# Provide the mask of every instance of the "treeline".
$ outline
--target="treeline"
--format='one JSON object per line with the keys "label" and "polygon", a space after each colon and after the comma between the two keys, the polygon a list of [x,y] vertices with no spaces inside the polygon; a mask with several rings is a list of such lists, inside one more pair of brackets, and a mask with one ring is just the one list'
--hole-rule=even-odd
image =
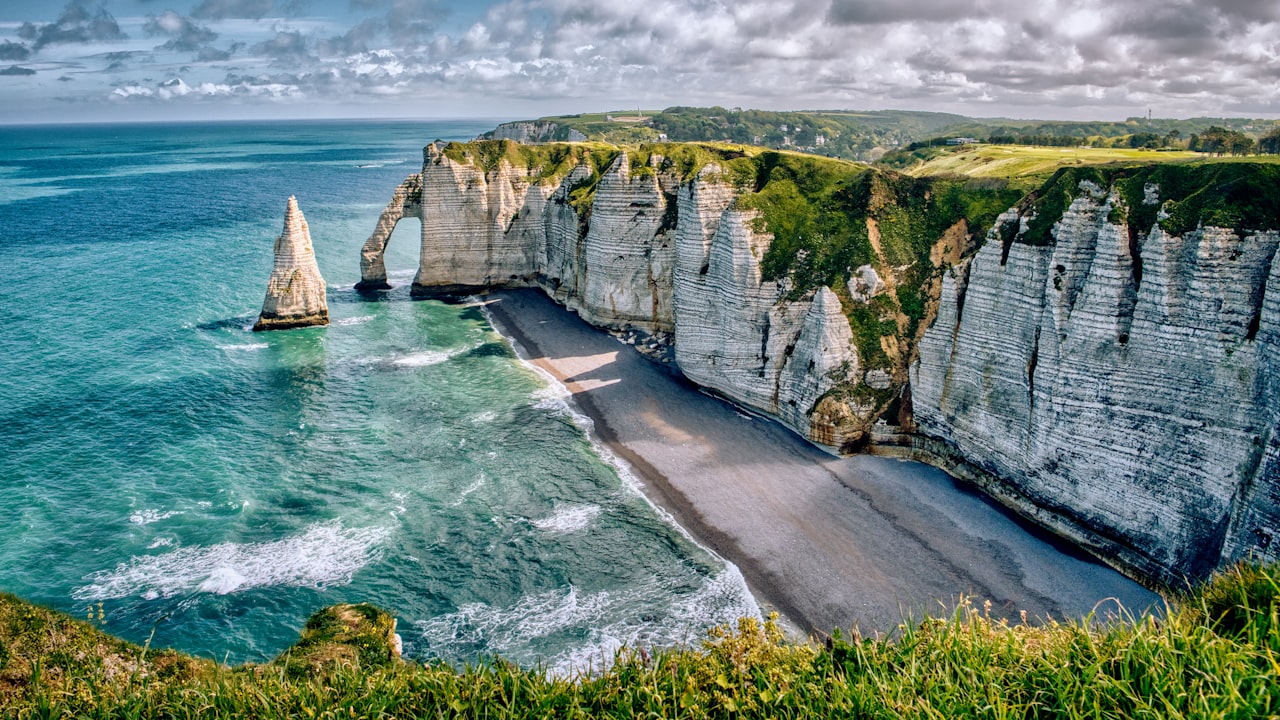
{"label": "treeline", "polygon": [[[975,138],[980,142],[992,144],[1064,147],[1082,147],[1187,150],[1218,155],[1280,154],[1280,125],[1275,125],[1258,139],[1238,130],[1213,125],[1184,137],[1179,130],[1173,129],[1166,133],[1139,132],[1117,137],[1083,136],[1052,134],[1007,134],[995,133]],[[910,143],[900,150],[907,153],[958,144],[956,136],[945,136]]]}
{"label": "treeline", "polygon": [[1188,140],[1188,149],[1217,155],[1280,154],[1280,125],[1277,125],[1257,140],[1243,133],[1219,127],[1213,127],[1198,135],[1193,134]]}

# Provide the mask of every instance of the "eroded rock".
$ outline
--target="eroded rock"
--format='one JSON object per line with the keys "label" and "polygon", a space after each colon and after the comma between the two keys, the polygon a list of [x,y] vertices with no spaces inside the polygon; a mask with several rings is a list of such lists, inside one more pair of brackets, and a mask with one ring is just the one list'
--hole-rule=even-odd
{"label": "eroded rock", "polygon": [[285,329],[329,324],[325,282],[319,272],[307,223],[294,197],[289,197],[283,231],[274,243],[274,263],[261,313],[254,327],[254,331]]}

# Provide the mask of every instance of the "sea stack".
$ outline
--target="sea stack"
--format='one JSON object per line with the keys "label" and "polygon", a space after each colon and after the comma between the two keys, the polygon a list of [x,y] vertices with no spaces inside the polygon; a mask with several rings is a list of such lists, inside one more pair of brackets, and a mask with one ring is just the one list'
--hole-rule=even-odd
{"label": "sea stack", "polygon": [[254,326],[253,331],[285,329],[329,324],[325,285],[318,268],[307,223],[294,197],[289,196],[283,231],[274,244],[274,265],[260,317]]}

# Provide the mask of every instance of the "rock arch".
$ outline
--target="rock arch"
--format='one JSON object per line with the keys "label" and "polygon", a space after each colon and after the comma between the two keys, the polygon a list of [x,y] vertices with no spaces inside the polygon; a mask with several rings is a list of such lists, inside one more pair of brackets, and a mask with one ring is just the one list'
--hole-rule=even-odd
{"label": "rock arch", "polygon": [[422,177],[419,172],[407,177],[396,189],[391,200],[381,214],[374,231],[364,244],[361,251],[361,279],[355,289],[364,291],[390,289],[385,268],[385,252],[386,246],[398,222],[405,217],[421,218],[422,196]]}

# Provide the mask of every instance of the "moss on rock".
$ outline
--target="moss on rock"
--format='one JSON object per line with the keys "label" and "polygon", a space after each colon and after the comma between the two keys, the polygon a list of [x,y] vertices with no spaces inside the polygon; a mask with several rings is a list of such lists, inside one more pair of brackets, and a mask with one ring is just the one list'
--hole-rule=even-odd
{"label": "moss on rock", "polygon": [[282,665],[291,676],[305,676],[309,674],[330,672],[345,665],[371,669],[393,664],[401,655],[395,633],[396,621],[392,615],[370,604],[341,604],[318,611],[309,618],[297,642],[273,662]]}

